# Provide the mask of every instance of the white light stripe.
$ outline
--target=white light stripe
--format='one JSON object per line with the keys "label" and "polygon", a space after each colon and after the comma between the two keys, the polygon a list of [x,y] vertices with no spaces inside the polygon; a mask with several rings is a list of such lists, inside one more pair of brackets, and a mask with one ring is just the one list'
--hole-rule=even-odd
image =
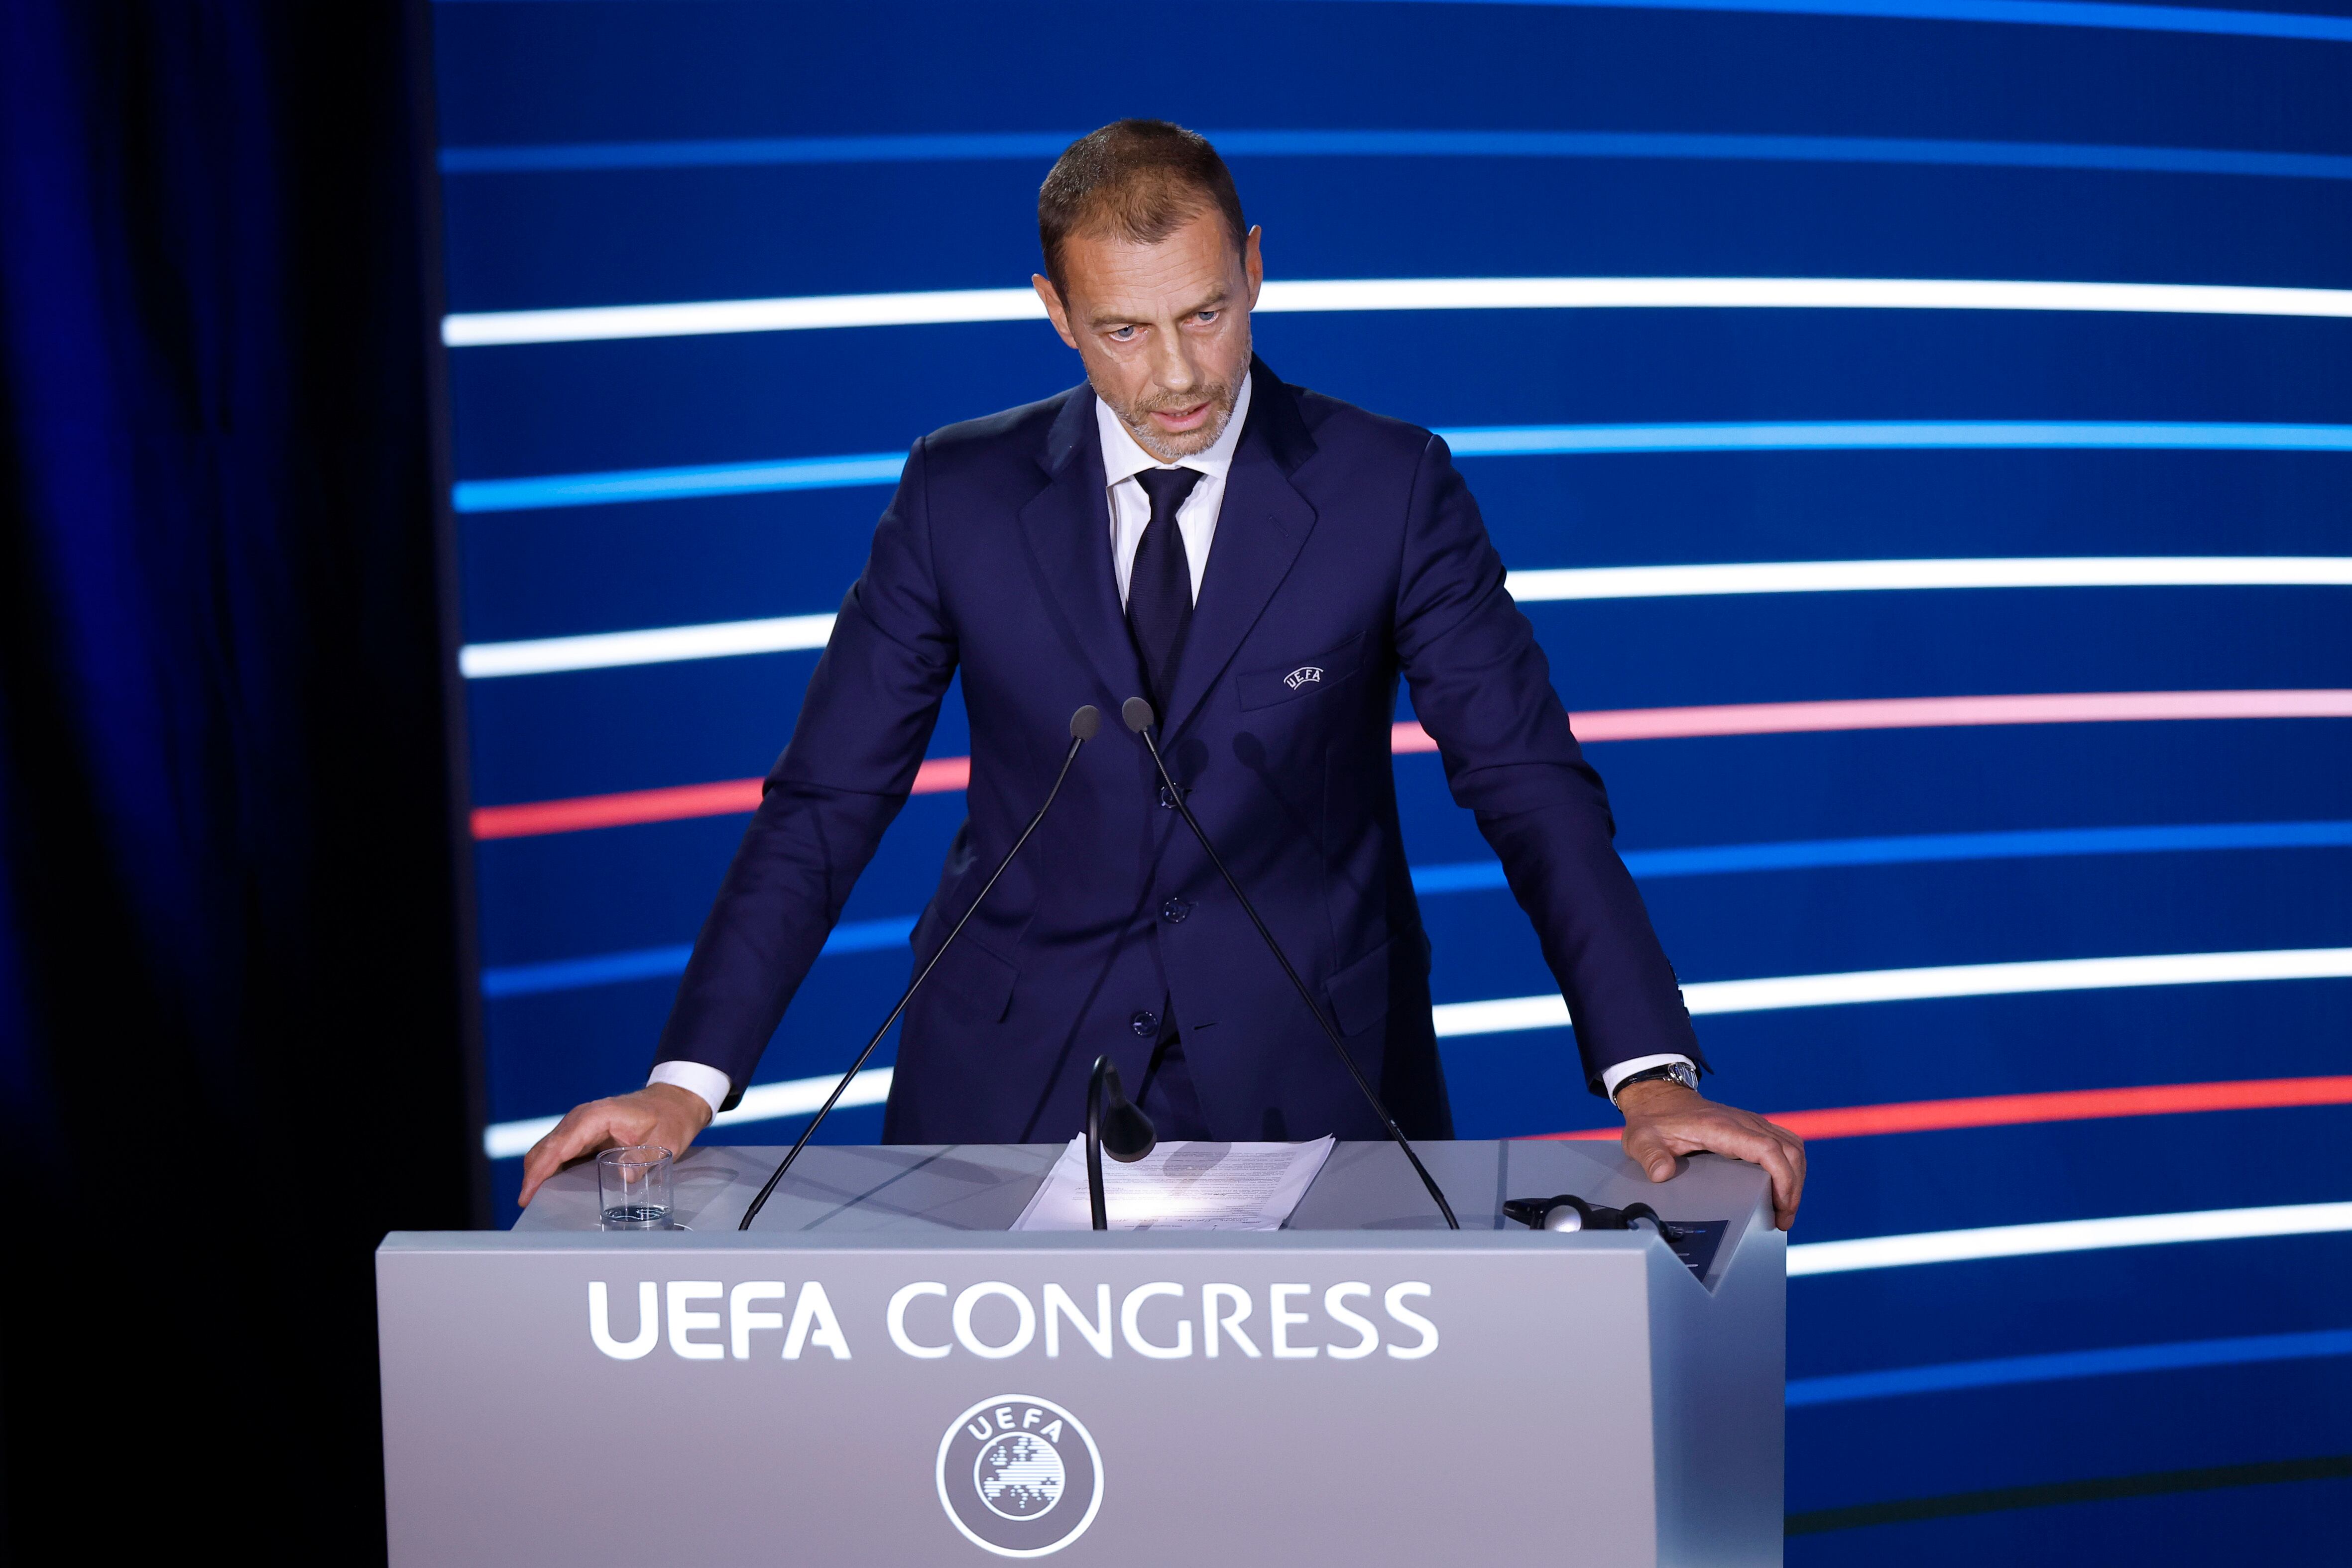
{"label": "white light stripe", "polygon": [[[1265,283],[1256,309],[1265,312],[1568,308],[1862,308],[2049,310],[2352,318],[2352,290],[2238,286],[2003,280],[1772,277],[1528,277],[1310,280]],[[452,314],[443,319],[443,340],[452,348],[837,328],[948,324],[1044,319],[1043,307],[1030,288],[992,288],[689,302],[576,308]]]}
{"label": "white light stripe", "polygon": [[[1439,1039],[1570,1027],[1570,1018],[1565,998],[1557,993],[1533,996],[1433,1005],[1432,1010],[1435,1034]],[[1685,998],[1691,988],[1684,987]]]}
{"label": "white light stripe", "polygon": [[[2038,558],[1744,563],[1519,570],[1509,572],[1506,586],[1520,602],[1636,598],[1874,591],[2167,586],[2352,586],[2352,558],[2306,557]],[[461,674],[480,679],[823,648],[830,635],[834,616],[818,614],[467,645],[458,653]]]}
{"label": "white light stripe", "polygon": [[1582,455],[1947,450],[2196,451],[2334,453],[2352,451],[2352,425],[2264,423],[2184,422],[1930,420],[1927,421],[1844,421],[1446,427],[1435,431],[1457,457]]}
{"label": "white light stripe", "polygon": [[443,321],[444,342],[452,348],[859,327],[950,324],[1045,318],[1042,305],[1030,288],[995,288],[709,301],[449,315]]}
{"label": "white light stripe", "polygon": [[[1682,995],[1692,1016],[1879,1002],[2192,984],[2352,977],[2352,947],[2141,956],[1969,965],[1769,977],[1684,984]],[[1555,994],[1440,1005],[1433,1009],[1436,1034],[1442,1038],[1568,1027],[1570,1019],[1565,999]]]}
{"label": "white light stripe", "polygon": [[1301,311],[1531,308],[1876,308],[2059,310],[2352,317],[2352,290],[2225,286],[2004,280],[1769,277],[1532,277],[1307,281],[1266,284],[1258,309]]}
{"label": "white light stripe", "polygon": [[472,680],[824,648],[835,618],[828,613],[520,641],[467,644],[459,650],[459,673]]}
{"label": "white light stripe", "polygon": [[1790,1277],[1924,1264],[2040,1255],[2126,1247],[2352,1231],[2352,1202],[2333,1202],[2027,1224],[1790,1245],[1786,1255]]}
{"label": "white light stripe", "polygon": [[[714,1117],[714,1125],[730,1125],[740,1123],[814,1114],[838,1081],[837,1073],[753,1086],[746,1090],[737,1106]],[[890,1067],[862,1071],[852,1080],[835,1108],[854,1108],[881,1104],[887,1099],[895,1071]]]}
{"label": "white light stripe", "polygon": [[[839,1078],[835,1074],[752,1086],[746,1090],[737,1107],[715,1116],[714,1125],[730,1125],[747,1122],[808,1115],[819,1109]],[[489,1159],[520,1157],[557,1125],[561,1117],[548,1116],[490,1124],[484,1129],[484,1147]],[[881,1104],[887,1099],[894,1070],[884,1068],[860,1071],[844,1092],[836,1110]]]}
{"label": "white light stripe", "polygon": [[1876,591],[2175,586],[2352,586],[2352,557],[2117,557],[1802,561],[1514,570],[1507,575],[1507,588],[1521,602],[1663,597]]}

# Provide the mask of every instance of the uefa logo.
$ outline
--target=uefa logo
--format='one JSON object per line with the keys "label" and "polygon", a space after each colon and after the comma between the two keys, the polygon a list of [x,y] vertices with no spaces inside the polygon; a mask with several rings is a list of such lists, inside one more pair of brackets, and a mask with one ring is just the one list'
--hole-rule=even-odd
{"label": "uefa logo", "polygon": [[1100,1455],[1089,1432],[1071,1413],[1046,1400],[1008,1394],[981,1401],[959,1416],[941,1440],[935,1469],[939,1496],[950,1521],[968,1540],[999,1556],[1024,1558],[1045,1556],[1071,1543],[1089,1527],[1100,1506],[1103,1486]]}

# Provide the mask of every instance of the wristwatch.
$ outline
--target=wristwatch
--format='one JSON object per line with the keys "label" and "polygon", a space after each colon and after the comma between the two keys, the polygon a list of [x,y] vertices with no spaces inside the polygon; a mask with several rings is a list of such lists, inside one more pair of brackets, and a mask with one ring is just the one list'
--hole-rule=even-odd
{"label": "wristwatch", "polygon": [[1646,1069],[1629,1075],[1620,1082],[1611,1094],[1612,1104],[1615,1103],[1626,1088],[1641,1082],[1657,1081],[1671,1081],[1695,1092],[1697,1087],[1697,1071],[1688,1061],[1676,1061]]}

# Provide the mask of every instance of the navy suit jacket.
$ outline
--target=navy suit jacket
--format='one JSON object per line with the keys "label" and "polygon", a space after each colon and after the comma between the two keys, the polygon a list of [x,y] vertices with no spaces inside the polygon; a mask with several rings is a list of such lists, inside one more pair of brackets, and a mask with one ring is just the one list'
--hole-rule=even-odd
{"label": "navy suit jacket", "polygon": [[[1117,715],[1146,685],[1118,596],[1093,393],[1084,387],[918,441],[691,957],[658,1053],[721,1070],[740,1092],[912,782],[951,677],[961,669],[971,737],[968,814],[912,941],[919,964],[935,951],[1049,789],[1080,704],[1104,710],[1103,733],[1084,747],[1053,810],[907,1011],[883,1134],[891,1142],[1049,1141],[1078,1131],[1091,1062],[1108,1052],[1134,1084],[1155,1041],[1139,1014],[1174,1019],[1210,1130],[1229,1139],[1379,1138],[1382,1131],[1237,904],[1159,791],[1150,757]],[[1429,1009],[1429,954],[1402,842],[1391,765],[1391,721],[1400,674],[1462,803],[1496,852],[1570,1007],[1589,1082],[1612,1062],[1673,1051],[1701,1060],[1676,980],[1620,858],[1602,783],[1584,758],[1468,489],[1434,434],[1282,382],[1261,361],[1160,742],[1197,816],[1409,1134],[1449,1137],[1452,1124]]]}

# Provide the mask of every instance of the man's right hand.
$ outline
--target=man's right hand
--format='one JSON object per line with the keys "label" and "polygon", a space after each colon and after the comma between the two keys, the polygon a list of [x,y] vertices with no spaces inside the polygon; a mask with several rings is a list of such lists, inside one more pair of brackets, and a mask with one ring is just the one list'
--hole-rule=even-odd
{"label": "man's right hand", "polygon": [[662,1146],[679,1157],[712,1118],[712,1107],[697,1093],[670,1083],[656,1083],[630,1093],[589,1103],[574,1108],[527,1153],[520,1204],[527,1206],[540,1186],[566,1165],[607,1148],[650,1145]]}

